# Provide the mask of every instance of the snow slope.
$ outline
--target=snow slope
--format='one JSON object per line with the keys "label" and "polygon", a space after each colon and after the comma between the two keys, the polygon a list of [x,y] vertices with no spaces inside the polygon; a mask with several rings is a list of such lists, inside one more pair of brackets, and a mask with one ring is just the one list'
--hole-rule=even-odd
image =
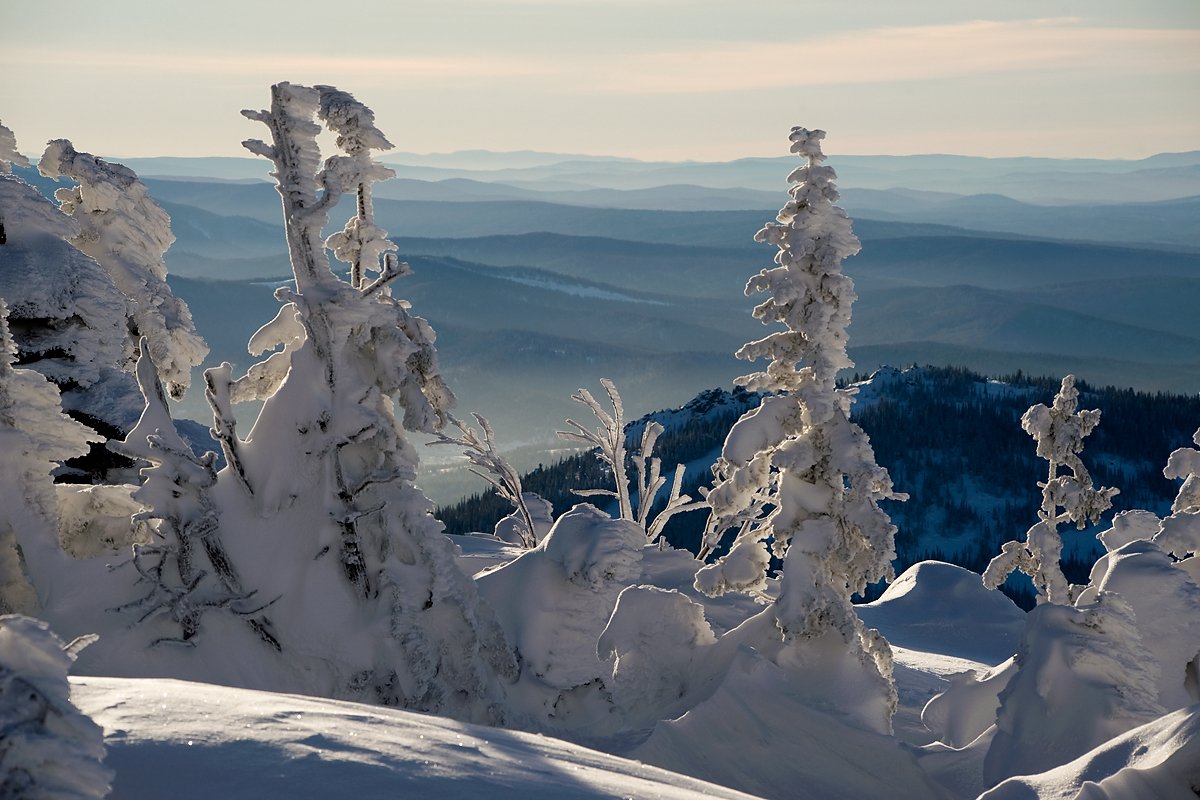
{"label": "snow slope", "polygon": [[108,754],[105,763],[116,772],[111,800],[208,800],[212,798],[268,800],[407,797],[488,799],[517,798],[521,800],[626,797],[683,800],[687,798],[745,798],[749,795],[544,736],[483,727],[394,709],[292,695],[236,689],[174,680],[89,678],[72,678],[72,701],[104,728]]}
{"label": "snow slope", "polygon": [[980,800],[1167,800],[1190,800],[1200,794],[1200,706],[1194,705],[1169,714],[1108,741],[1071,762],[1038,775],[1010,778],[982,796]]}

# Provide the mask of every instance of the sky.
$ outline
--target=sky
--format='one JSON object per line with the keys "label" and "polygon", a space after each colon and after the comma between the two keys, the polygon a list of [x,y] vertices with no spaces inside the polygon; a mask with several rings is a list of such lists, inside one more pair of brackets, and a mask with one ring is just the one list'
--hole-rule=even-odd
{"label": "sky", "polygon": [[826,129],[826,152],[853,154],[957,153],[966,155],[1128,158],[1200,149],[1200,2],[1196,0],[868,0],[804,2],[781,0],[222,0],[186,3],[157,0],[0,0],[0,120],[15,132],[21,150],[35,156],[48,138],[70,138],[79,149],[110,157],[241,155],[240,141],[264,134],[238,111],[266,106],[274,82],[336,85],[376,110],[377,123],[401,151],[425,153],[474,149],[603,154],[657,160],[724,160],[784,154],[792,125]]}

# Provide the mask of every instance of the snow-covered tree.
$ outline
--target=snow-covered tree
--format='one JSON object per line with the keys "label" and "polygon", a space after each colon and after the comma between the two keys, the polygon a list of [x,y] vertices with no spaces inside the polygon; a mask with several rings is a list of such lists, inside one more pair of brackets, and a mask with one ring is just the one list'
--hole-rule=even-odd
{"label": "snow-covered tree", "polygon": [[[1073,601],[1072,590],[1063,574],[1060,563],[1062,540],[1057,527],[1071,521],[1081,530],[1088,524],[1098,522],[1102,514],[1111,507],[1111,498],[1120,492],[1115,488],[1093,488],[1091,477],[1079,456],[1083,449],[1083,441],[1100,422],[1100,410],[1077,411],[1079,395],[1073,374],[1063,378],[1060,389],[1049,408],[1042,404],[1033,405],[1021,418],[1022,427],[1037,442],[1037,454],[1049,462],[1048,480],[1038,484],[1042,489],[1042,504],[1038,513],[1039,521],[1027,531],[1025,542],[1008,541],[1004,544],[1001,553],[990,562],[984,574],[984,582],[991,588],[998,588],[1013,571],[1019,570],[1033,579],[1038,603],[1046,602],[1068,604]],[[1062,469],[1071,470],[1069,475],[1060,475]]]}
{"label": "snow-covered tree", "polygon": [[[147,190],[131,169],[76,151],[69,140],[51,140],[38,165],[39,173],[50,178],[68,177],[78,182],[76,187],[55,190],[63,212],[80,223],[80,232],[69,241],[100,264],[131,305],[128,323],[131,344],[144,335],[148,340],[151,354],[171,396],[179,399],[190,385],[190,370],[202,362],[209,349],[197,333],[189,310],[184,302],[175,296],[166,282],[167,269],[162,256],[174,241],[169,217],[150,197]],[[129,347],[131,357],[136,358],[135,347]]]}
{"label": "snow-covered tree", "polygon": [[101,763],[105,752],[102,728],[71,704],[67,672],[78,651],[95,637],[81,639],[64,646],[44,622],[20,615],[0,615],[0,797],[16,800],[97,800],[108,795],[114,773]]}
{"label": "snow-covered tree", "polygon": [[[1178,448],[1170,456],[1162,474],[1169,479],[1181,479],[1182,483],[1172,506],[1172,513],[1161,521],[1160,530],[1155,537],[1155,543],[1179,562],[1179,566],[1189,572],[1193,579],[1200,585],[1200,448]],[[1194,443],[1200,447],[1200,429],[1193,436]]]}
{"label": "snow-covered tree", "polygon": [[[370,210],[370,184],[392,173],[372,159],[371,151],[390,147],[366,106],[331,86],[273,85],[270,110],[242,112],[270,129],[271,143],[251,139],[244,146],[274,162],[296,287],[276,292],[284,307],[249,343],[254,353],[282,347],[234,381],[227,366],[206,373],[216,430],[230,463],[217,481],[228,513],[252,530],[254,517],[264,520],[255,547],[291,555],[251,581],[265,599],[279,598],[271,609],[285,652],[293,638],[322,638],[341,675],[331,691],[469,719],[497,722],[503,717],[503,683],[516,677],[516,663],[495,617],[458,566],[429,500],[413,483],[419,458],[404,431],[436,433],[445,423],[454,398],[440,378],[432,328],[391,293],[390,283],[410,271],[394,257]],[[346,191],[358,192],[356,218],[326,243],[320,237],[330,209]],[[264,400],[256,423],[245,441],[237,433],[229,403]],[[321,162],[316,117],[335,133],[341,153]],[[325,246],[351,263],[351,282],[343,281],[331,269]],[[380,634],[362,639],[364,623]],[[316,601],[327,607],[314,617]]]}
{"label": "snow-covered tree", "polygon": [[[705,507],[704,502],[693,502],[689,496],[680,494],[685,467],[678,464],[665,506],[651,519],[654,502],[667,479],[661,475],[661,460],[653,455],[657,439],[665,431],[661,424],[652,420],[645,422],[638,449],[632,455],[627,451],[623,403],[614,383],[605,377],[600,380],[613,409],[610,415],[587,389],[581,388],[571,397],[591,411],[599,423],[595,431],[570,418],[565,421],[575,430],[558,432],[558,437],[593,447],[598,458],[608,466],[614,481],[614,489],[595,489],[573,490],[576,495],[612,497],[617,501],[618,518],[637,522],[646,532],[648,541],[654,541],[661,535],[669,519],[676,514]],[[637,481],[637,506],[635,510],[627,469],[627,460],[633,464]]]}
{"label": "snow-covered tree", "polygon": [[835,171],[823,164],[822,131],[793,128],[791,150],[807,162],[789,175],[791,200],[754,238],[779,247],[774,266],[749,279],[745,292],[770,294],[753,312],[763,323],[782,323],[786,329],[743,346],[736,355],[747,360],[770,358],[767,370],[737,379],[749,389],[776,393],[733,425],[714,469],[716,480],[707,498],[712,510],[704,541],[705,553],[713,553],[731,527],[738,531],[728,554],[698,571],[695,587],[711,595],[740,590],[767,596],[769,554],[783,559],[783,572],[772,608],[778,631],[785,640],[818,637],[833,629],[853,651],[876,663],[885,682],[891,681],[886,643],[865,631],[851,604],[851,597],[876,581],[892,577],[895,529],[878,501],[898,497],[886,470],[876,464],[866,433],[848,419],[854,391],[836,388],[837,372],[853,365],[845,350],[854,294],[852,281],[841,272],[841,261],[860,250],[846,214],[836,206]]}
{"label": "snow-covered tree", "polygon": [[65,460],[87,451],[89,442],[96,439],[94,432],[62,414],[58,389],[38,372],[13,366],[17,348],[9,331],[6,303],[0,298],[0,454],[0,562],[0,610],[30,612],[38,609],[55,588],[56,564],[63,556],[58,541],[58,505],[51,474]]}

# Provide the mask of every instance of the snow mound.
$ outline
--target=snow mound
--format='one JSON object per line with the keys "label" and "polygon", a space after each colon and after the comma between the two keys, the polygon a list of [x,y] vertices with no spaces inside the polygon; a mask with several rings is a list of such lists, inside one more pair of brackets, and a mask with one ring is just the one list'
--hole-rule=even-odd
{"label": "snow mound", "polygon": [[613,519],[590,504],[579,504],[560,517],[546,537],[535,547],[503,567],[475,576],[479,592],[492,605],[510,643],[520,652],[523,664],[548,685],[564,690],[600,679],[610,671],[596,655],[596,644],[623,588],[639,578],[645,535],[641,527],[630,520]]}
{"label": "snow mound", "polygon": [[745,798],[749,795],[543,736],[477,726],[410,712],[360,704],[170,680],[87,678],[71,680],[79,706],[103,726],[109,750],[108,763],[116,770],[113,797],[123,800],[202,800],[253,797],[257,800],[300,800],[351,797],[425,797],[443,800],[489,798],[518,800],[631,797],[682,800],[686,798]]}
{"label": "snow mound", "polygon": [[912,566],[899,576],[876,602],[855,606],[859,616],[868,627],[878,628],[892,644],[906,648],[945,654],[996,665],[1017,652],[1026,615],[1004,595],[986,588],[979,575],[956,565],[935,561],[923,561]]}
{"label": "snow mound", "polygon": [[1167,715],[1112,739],[1068,763],[1035,776],[1023,776],[1010,778],[981,796],[979,800],[1191,800],[1200,790],[1200,704]]}
{"label": "snow mound", "polygon": [[[818,669],[803,673],[780,666],[744,645],[736,653],[717,691],[677,719],[658,723],[650,737],[632,752],[637,758],[697,777],[771,797],[822,800],[861,798],[940,798],[941,792],[931,784],[911,753],[893,737],[864,727],[845,713],[839,686],[828,686],[839,678],[853,678],[854,668],[824,681]],[[837,639],[822,648],[847,664],[855,656],[845,653],[836,634],[827,633],[824,639]],[[822,702],[819,696],[827,686],[835,691]],[[859,696],[872,695],[863,691],[859,681]],[[816,677],[815,685],[805,678]]]}
{"label": "snow mound", "polygon": [[1091,750],[1106,741],[1162,715],[1165,711],[1156,701],[1156,688],[1160,670],[1151,653],[1143,645],[1131,607],[1117,594],[1102,592],[1094,603],[1079,609],[1045,602],[1031,611],[1016,660],[1017,670],[999,696],[1000,705],[995,732],[984,761],[983,777],[989,786],[1013,776],[1048,770]]}

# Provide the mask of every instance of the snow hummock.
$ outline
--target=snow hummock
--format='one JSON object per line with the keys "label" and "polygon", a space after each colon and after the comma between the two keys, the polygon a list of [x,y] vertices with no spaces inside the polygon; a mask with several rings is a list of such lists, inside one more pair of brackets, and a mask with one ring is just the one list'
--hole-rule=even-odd
{"label": "snow hummock", "polygon": [[1002,593],[987,590],[979,575],[956,565],[935,561],[924,561],[911,566],[894,581],[877,601],[854,607],[866,625],[881,629],[892,644],[909,649],[948,653],[994,665],[1017,652],[1026,615]]}
{"label": "snow hummock", "polygon": [[1193,800],[1200,786],[1200,706],[1195,705],[1169,714],[1107,741],[1072,761],[1037,775],[1010,778],[981,796],[982,800]]}
{"label": "snow hummock", "polygon": [[545,736],[473,725],[407,711],[311,697],[246,690],[183,681],[86,677],[72,679],[73,694],[80,708],[104,728],[110,766],[116,772],[113,797],[123,800],[206,800],[252,796],[258,800],[406,797],[472,800],[510,798],[518,800],[631,797],[682,800],[689,798],[747,798],[739,792]]}

